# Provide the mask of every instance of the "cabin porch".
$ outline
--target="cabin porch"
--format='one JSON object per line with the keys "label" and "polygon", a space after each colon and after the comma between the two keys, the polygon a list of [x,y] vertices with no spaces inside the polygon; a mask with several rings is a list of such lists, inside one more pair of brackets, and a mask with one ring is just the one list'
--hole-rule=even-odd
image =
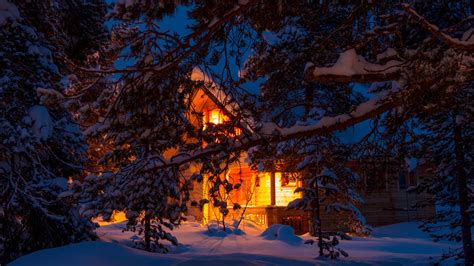
{"label": "cabin porch", "polygon": [[309,232],[308,213],[300,210],[289,210],[284,206],[250,206],[239,211],[232,211],[228,214],[230,220],[239,220],[242,216],[244,220],[252,221],[264,227],[268,227],[274,224],[285,224],[293,227],[295,233],[300,235]]}
{"label": "cabin porch", "polygon": [[[226,218],[229,222],[242,219],[252,221],[263,227],[267,227],[276,224],[284,224],[292,226],[297,234],[302,234],[307,233],[309,228],[308,221],[308,214],[301,210],[288,210],[287,206],[289,202],[301,197],[301,193],[294,193],[295,189],[301,185],[297,177],[292,173],[271,171],[273,172],[260,172],[250,169],[248,166],[242,165],[237,168],[231,168],[226,178],[237,179],[242,180],[242,186],[237,190],[233,191],[228,200],[228,206],[229,212]],[[202,220],[205,224],[213,220],[222,220],[219,211],[210,204],[205,204],[202,213]],[[202,197],[206,199],[209,187],[205,178],[202,187]],[[234,211],[232,207],[234,203],[238,203],[242,208]]]}

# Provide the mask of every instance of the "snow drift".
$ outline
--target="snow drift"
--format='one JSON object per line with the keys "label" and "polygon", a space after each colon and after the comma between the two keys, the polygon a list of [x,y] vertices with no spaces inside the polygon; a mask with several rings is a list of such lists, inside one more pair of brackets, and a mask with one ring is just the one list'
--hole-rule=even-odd
{"label": "snow drift", "polygon": [[302,238],[299,237],[294,234],[294,229],[288,225],[274,224],[267,228],[261,235],[264,239],[271,240],[277,240],[281,241],[290,245],[301,245],[303,242]]}
{"label": "snow drift", "polygon": [[[318,255],[315,246],[301,244],[303,240],[314,239],[309,235],[295,236],[291,227],[284,225],[273,225],[262,232],[252,226],[242,227],[243,235],[228,234],[224,237],[211,236],[207,234],[208,227],[195,222],[188,222],[172,232],[180,242],[179,247],[171,247],[171,254],[163,254],[151,253],[131,248],[134,233],[130,232],[121,233],[124,223],[108,225],[96,230],[102,242],[84,242],[57,248],[41,250],[22,257],[11,263],[12,266],[38,265],[43,266],[69,265],[73,266],[80,265],[122,266],[139,265],[269,265],[420,265],[432,264],[436,262],[436,258],[449,249],[459,247],[458,243],[446,242],[434,243],[427,234],[418,229],[419,223],[414,222],[391,225],[373,229],[373,236],[364,238],[356,237],[349,241],[341,241],[340,247],[349,253],[349,258],[341,258],[335,261],[313,259]],[[456,265],[453,261],[443,262],[443,265]]]}

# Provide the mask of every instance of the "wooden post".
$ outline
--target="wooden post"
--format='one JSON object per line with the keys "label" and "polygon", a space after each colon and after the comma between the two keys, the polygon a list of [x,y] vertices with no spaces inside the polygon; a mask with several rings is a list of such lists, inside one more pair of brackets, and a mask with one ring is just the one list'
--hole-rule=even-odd
{"label": "wooden post", "polygon": [[[203,205],[203,210],[202,208],[203,214],[203,224],[208,225],[208,224],[210,220],[210,208],[211,204],[209,203],[207,203]],[[203,199],[205,199],[209,200],[208,191],[208,176],[206,175],[204,175],[202,186],[203,186],[202,193],[203,193],[202,195]]]}
{"label": "wooden post", "polygon": [[275,176],[275,172],[273,171],[272,170],[270,180],[271,190],[270,195],[271,197],[270,202],[272,206],[275,206],[276,204],[276,187]]}

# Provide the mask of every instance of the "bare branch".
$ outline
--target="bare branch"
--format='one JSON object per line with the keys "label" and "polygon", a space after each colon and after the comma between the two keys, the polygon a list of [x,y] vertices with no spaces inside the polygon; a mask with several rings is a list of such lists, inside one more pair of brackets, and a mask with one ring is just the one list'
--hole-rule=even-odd
{"label": "bare branch", "polygon": [[430,23],[422,16],[420,15],[407,4],[402,4],[402,8],[409,14],[411,18],[418,22],[424,29],[428,31],[437,38],[439,39],[451,48],[461,50],[470,51],[474,51],[474,42],[470,41],[463,41],[452,37],[442,32],[437,26]]}

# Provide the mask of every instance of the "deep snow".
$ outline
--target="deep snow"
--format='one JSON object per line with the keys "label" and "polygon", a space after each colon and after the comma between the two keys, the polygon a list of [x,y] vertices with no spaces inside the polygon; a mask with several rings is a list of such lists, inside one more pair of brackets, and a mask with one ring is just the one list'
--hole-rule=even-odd
{"label": "deep snow", "polygon": [[[195,222],[188,222],[173,232],[180,242],[179,247],[172,247],[172,254],[155,254],[131,248],[133,234],[128,232],[122,233],[123,223],[107,225],[97,229],[101,241],[79,243],[57,248],[42,250],[22,257],[13,262],[11,266],[28,265],[46,265],[50,266],[61,265],[178,265],[316,265],[428,265],[436,262],[429,257],[437,257],[449,248],[457,247],[456,244],[445,242],[435,243],[430,240],[427,234],[419,230],[416,222],[405,223],[375,228],[371,237],[363,238],[355,237],[351,240],[341,242],[340,246],[349,253],[349,257],[333,261],[315,259],[317,252],[316,247],[303,244],[303,240],[310,239],[308,235],[294,236],[290,227],[275,225],[264,231],[253,224],[247,223],[240,230],[236,230],[231,233],[223,234],[213,230],[209,232],[207,227]],[[445,262],[447,266],[454,262]]]}

